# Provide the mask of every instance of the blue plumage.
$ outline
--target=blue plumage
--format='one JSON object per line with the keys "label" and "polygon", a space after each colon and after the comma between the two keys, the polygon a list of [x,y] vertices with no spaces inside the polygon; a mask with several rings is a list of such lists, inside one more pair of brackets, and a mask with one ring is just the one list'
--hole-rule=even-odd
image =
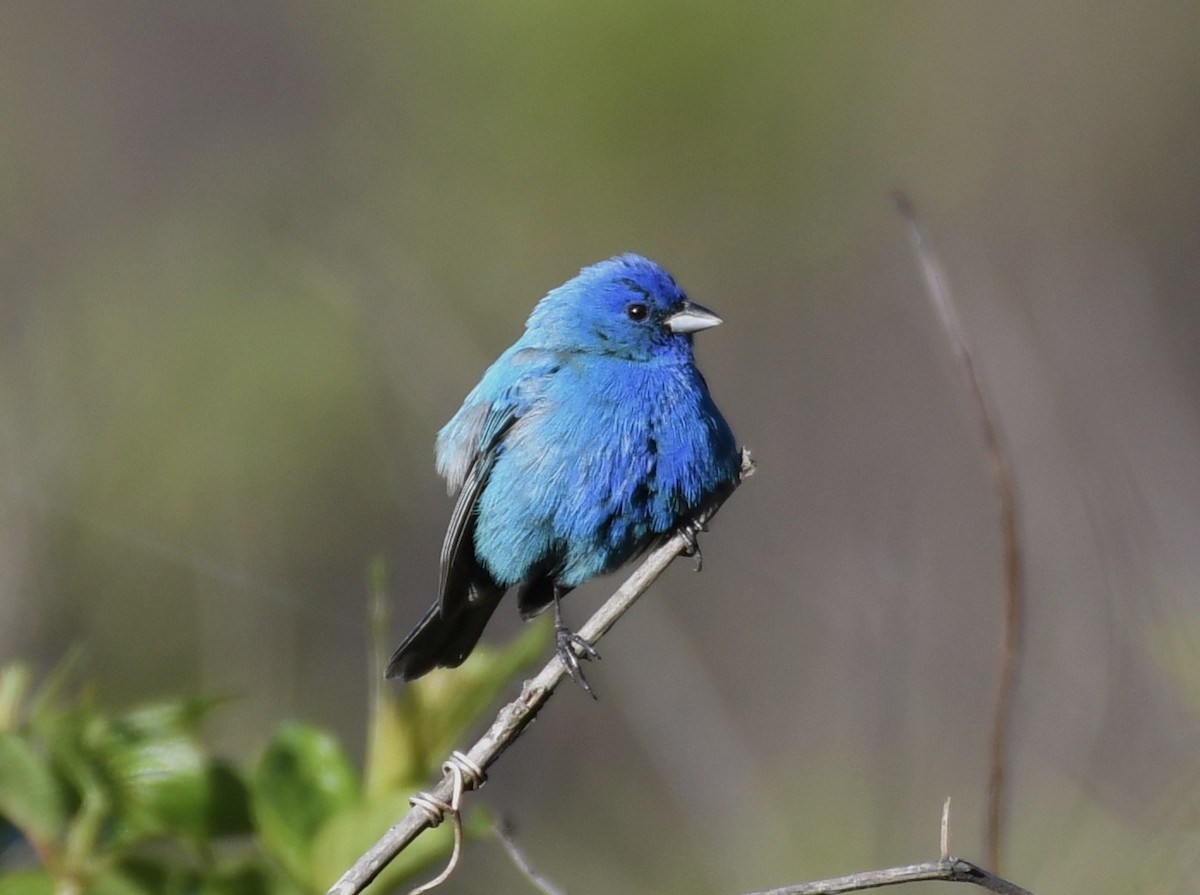
{"label": "blue plumage", "polygon": [[[441,597],[393,654],[387,676],[415,679],[437,666],[455,667],[467,657],[504,592],[516,586],[522,617],[537,614],[574,587],[616,569],[656,541],[693,520],[710,498],[736,482],[741,459],[730,429],[713,402],[693,358],[692,333],[721,323],[720,318],[690,301],[667,272],[647,258],[629,253],[591,266],[546,295],[530,315],[524,334],[490,367],[437,437],[436,467],[458,499],[442,549]],[[558,616],[558,648],[573,675],[579,672],[571,635]]]}

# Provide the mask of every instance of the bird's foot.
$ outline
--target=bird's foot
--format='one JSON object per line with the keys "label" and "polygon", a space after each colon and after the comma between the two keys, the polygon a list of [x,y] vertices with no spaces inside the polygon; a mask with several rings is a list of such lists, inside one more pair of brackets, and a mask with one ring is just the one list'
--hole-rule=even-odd
{"label": "bird's foot", "polygon": [[565,625],[560,625],[555,628],[556,653],[570,677],[586,691],[594,699],[598,699],[582,670],[580,663],[581,659],[586,661],[599,660],[600,656],[592,645],[584,638],[568,629]]}
{"label": "bird's foot", "polygon": [[708,532],[707,517],[701,516],[685,524],[681,530],[685,543],[682,555],[695,558],[695,572],[701,571],[703,563],[703,558],[698,538],[699,533]]}

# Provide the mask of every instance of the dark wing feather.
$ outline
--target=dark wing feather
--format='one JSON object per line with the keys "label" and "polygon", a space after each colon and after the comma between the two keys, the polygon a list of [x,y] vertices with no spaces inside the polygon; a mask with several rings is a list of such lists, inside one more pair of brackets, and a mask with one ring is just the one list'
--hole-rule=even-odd
{"label": "dark wing feather", "polygon": [[386,677],[412,680],[420,677],[437,667],[456,667],[462,663],[478,642],[486,624],[504,593],[505,589],[483,590],[477,600],[453,617],[442,616],[439,604],[435,603],[394,652],[386,669]]}
{"label": "dark wing feather", "polygon": [[474,535],[479,497],[487,483],[500,441],[517,419],[515,408],[507,407],[507,412],[489,413],[484,423],[478,450],[475,454],[454,507],[443,544],[440,557],[441,573],[439,606],[443,617],[451,617],[461,611],[479,594],[495,590],[497,586],[479,562],[474,552]]}

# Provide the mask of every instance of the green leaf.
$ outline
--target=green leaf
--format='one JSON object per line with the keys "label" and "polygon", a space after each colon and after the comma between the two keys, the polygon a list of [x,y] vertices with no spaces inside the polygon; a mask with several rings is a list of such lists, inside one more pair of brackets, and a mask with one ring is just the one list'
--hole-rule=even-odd
{"label": "green leaf", "polygon": [[207,829],[205,821],[209,804],[208,765],[206,754],[194,735],[211,701],[183,700],[142,707],[117,718],[98,745],[98,752],[118,790],[118,798],[113,805],[119,841],[129,843],[147,836],[176,833],[202,839]]}
{"label": "green leaf", "polygon": [[332,815],[353,805],[359,799],[359,782],[356,772],[336,741],[325,732],[297,723],[288,723],[279,730],[261,757],[252,780],[252,806],[261,836],[268,847],[296,880],[308,880],[309,850],[313,837]]}
{"label": "green leaf", "polygon": [[163,739],[180,736],[191,736],[198,733],[201,725],[213,709],[229,701],[226,697],[208,697],[166,701],[143,706],[125,713],[114,724],[114,731],[120,736],[130,740]]}
{"label": "green leaf", "polygon": [[305,895],[312,889],[298,887],[293,883],[277,875],[273,875],[263,866],[251,863],[245,863],[235,867],[218,869],[202,882],[198,889],[191,890],[197,895]]}
{"label": "green leaf", "polygon": [[12,873],[0,876],[0,895],[54,895],[55,888],[53,880],[46,872],[39,870]]}
{"label": "green leaf", "polygon": [[177,887],[159,887],[157,883],[151,883],[144,879],[120,870],[114,870],[102,875],[87,887],[87,895],[183,895],[185,890]]}
{"label": "green leaf", "polygon": [[86,859],[105,832],[111,830],[111,809],[119,793],[119,781],[115,779],[106,753],[110,724],[86,699],[64,712],[45,701],[30,717],[30,726],[48,748],[50,760],[68,795],[68,811],[71,815],[65,835],[65,859],[73,866]]}
{"label": "green leaf", "polygon": [[118,845],[127,845],[148,836],[173,835],[203,842],[217,835],[248,830],[248,799],[244,786],[229,766],[211,760],[197,736],[200,725],[212,708],[224,701],[216,699],[192,699],[167,702],[139,708],[120,717],[88,740],[94,749],[94,759],[104,767],[103,778],[111,783],[116,795],[111,800]]}
{"label": "green leaf", "polygon": [[50,841],[60,833],[66,819],[66,809],[64,795],[47,762],[24,740],[14,733],[0,733],[0,812],[33,840]]}
{"label": "green leaf", "polygon": [[65,701],[63,696],[68,684],[73,678],[81,662],[82,654],[80,648],[73,648],[67,654],[55,667],[38,689],[29,706],[28,717],[33,727],[37,728],[44,718],[56,718],[62,711],[57,707]]}
{"label": "green leaf", "polygon": [[198,872],[191,868],[183,868],[140,857],[134,857],[121,862],[118,866],[102,877],[101,885],[110,887],[113,892],[143,892],[155,895],[188,895],[196,890],[198,883]]}
{"label": "green leaf", "polygon": [[15,729],[20,721],[21,709],[32,675],[31,669],[23,663],[15,663],[0,669],[0,731],[10,731]]}
{"label": "green leaf", "polygon": [[203,836],[208,802],[207,761],[197,743],[187,737],[171,736],[165,738],[123,739],[114,740],[108,754],[109,765],[120,782],[122,799],[115,807],[116,820],[121,829],[121,838],[127,841],[146,836],[179,831],[198,837]]}
{"label": "green leaf", "polygon": [[402,690],[383,688],[374,708],[369,739],[366,794],[369,800],[395,790],[419,785],[437,770],[465,732],[521,672],[545,655],[551,629],[547,620],[534,624],[510,645],[500,650],[483,646],[477,647],[463,665],[456,669],[439,669],[415,682],[404,685]]}
{"label": "green leaf", "polygon": [[254,829],[251,814],[249,792],[246,783],[236,768],[224,761],[216,761],[209,764],[206,774],[207,780],[207,801],[204,830],[206,838],[250,833]]}

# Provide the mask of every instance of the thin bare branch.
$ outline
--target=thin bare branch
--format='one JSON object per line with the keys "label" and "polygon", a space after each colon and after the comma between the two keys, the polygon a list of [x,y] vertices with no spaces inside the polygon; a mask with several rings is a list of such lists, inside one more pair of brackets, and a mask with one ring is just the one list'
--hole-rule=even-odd
{"label": "thin bare branch", "polygon": [[949,834],[949,825],[951,798],[947,797],[944,803],[941,820],[940,833],[940,860],[945,861],[950,857]]}
{"label": "thin bare branch", "polygon": [[502,822],[496,825],[493,829],[500,842],[518,870],[540,891],[546,895],[566,895],[561,890],[534,869],[532,865],[512,836],[509,827]]}
{"label": "thin bare branch", "polygon": [[[521,735],[567,672],[556,655],[532,680],[526,681],[518,698],[501,708],[493,724],[467,753],[467,758],[484,771]],[[594,645],[649,587],[679,554],[694,542],[694,533],[679,531],[651,552],[615,593],[607,600],[577,633],[588,643]],[[415,806],[382,836],[328,891],[328,895],[358,895],[376,875],[421,833],[436,823],[428,810]],[[443,803],[454,795],[454,774],[447,773],[427,795]],[[736,486],[714,496],[704,513],[704,521],[712,517]],[[753,473],[754,465],[748,450],[743,449],[739,483]]]}
{"label": "thin bare branch", "polygon": [[952,857],[936,861],[861,873],[752,893],[746,895],[829,895],[922,881],[940,881],[969,883],[1002,895],[1033,895],[1030,892],[967,861]]}
{"label": "thin bare branch", "polygon": [[990,745],[985,851],[989,865],[997,870],[1001,869],[1007,804],[1007,768],[1012,709],[1019,672],[1024,604],[1022,562],[1017,516],[1016,493],[1007,449],[979,379],[974,360],[939,260],[929,244],[911,203],[906,195],[897,191],[893,197],[899,211],[906,221],[929,296],[957,360],[963,369],[966,389],[978,416],[991,468],[993,484],[999,500],[1004,556],[1004,620],[999,652],[996,699]]}

